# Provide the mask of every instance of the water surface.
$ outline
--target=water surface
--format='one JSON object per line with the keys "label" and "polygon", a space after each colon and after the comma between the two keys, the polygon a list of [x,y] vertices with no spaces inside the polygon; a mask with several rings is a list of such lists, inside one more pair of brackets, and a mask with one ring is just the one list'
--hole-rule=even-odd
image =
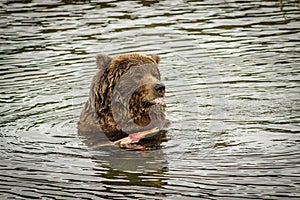
{"label": "water surface", "polygon": [[[1,25],[0,48],[0,116],[0,195],[2,199],[122,199],[300,199],[300,151],[299,147],[300,113],[300,80],[300,13],[298,1],[265,1],[261,0],[247,1],[207,1],[121,1],[107,0],[99,2],[87,1],[11,1],[0,2]],[[167,87],[167,117],[173,122],[167,130],[169,141],[162,144],[161,149],[147,152],[132,152],[109,147],[93,150],[84,145],[84,139],[78,136],[76,126],[81,109],[87,99],[90,81],[95,72],[95,54],[102,52],[112,55],[135,52],[150,54],[156,53],[161,56],[160,69],[163,81]]]}

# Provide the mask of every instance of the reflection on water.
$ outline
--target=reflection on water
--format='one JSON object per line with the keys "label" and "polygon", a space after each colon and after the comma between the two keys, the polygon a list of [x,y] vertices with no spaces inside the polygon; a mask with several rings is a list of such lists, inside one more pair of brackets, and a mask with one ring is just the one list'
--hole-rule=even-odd
{"label": "reflection on water", "polygon": [[[35,198],[66,199],[172,199],[299,199],[299,164],[300,160],[299,153],[299,88],[300,14],[298,1],[266,1],[262,0],[248,1],[208,1],[125,1],[107,0],[99,2],[89,1],[18,1],[9,0],[0,3],[1,22],[0,51],[0,93],[0,150],[1,156],[0,199],[31,199]],[[111,55],[134,52],[150,54],[155,53],[161,56],[160,72],[167,87],[168,117],[172,122],[168,130],[169,141],[163,143],[162,148],[155,151],[143,152],[126,151],[109,146],[93,149],[84,144],[85,139],[77,135],[76,124],[81,110],[87,98],[90,81],[95,72],[95,55],[101,51]]]}

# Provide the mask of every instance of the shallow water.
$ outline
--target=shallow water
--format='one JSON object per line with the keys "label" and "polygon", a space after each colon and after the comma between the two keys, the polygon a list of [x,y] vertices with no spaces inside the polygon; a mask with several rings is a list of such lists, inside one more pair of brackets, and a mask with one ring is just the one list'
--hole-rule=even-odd
{"label": "shallow water", "polygon": [[[300,73],[300,13],[298,1],[234,1],[212,0],[196,1],[119,1],[107,0],[100,3],[89,1],[22,1],[8,1],[0,2],[1,23],[0,56],[0,135],[0,195],[1,199],[101,199],[294,199],[300,199],[300,151],[299,147],[300,113],[299,91]],[[87,99],[90,81],[95,72],[95,54],[101,52],[112,55],[132,52],[155,53],[161,56],[160,68],[163,81],[167,87],[168,118],[173,122],[168,129],[168,139],[159,150],[146,152],[132,152],[109,147],[94,151],[84,144],[84,139],[77,135],[76,124],[83,105]]]}

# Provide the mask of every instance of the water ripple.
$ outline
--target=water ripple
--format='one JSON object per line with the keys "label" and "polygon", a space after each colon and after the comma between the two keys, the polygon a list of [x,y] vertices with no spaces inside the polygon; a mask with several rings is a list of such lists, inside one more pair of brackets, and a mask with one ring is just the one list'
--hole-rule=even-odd
{"label": "water ripple", "polygon": [[[180,199],[299,199],[299,121],[299,50],[299,3],[295,1],[196,1],[124,1],[108,0],[97,2],[64,0],[60,1],[9,1],[0,3],[1,23],[0,50],[1,54],[0,63],[0,149],[1,155],[0,196],[5,199],[13,198],[30,199],[50,198],[57,199]],[[168,117],[172,122],[168,130],[169,141],[163,143],[160,150],[148,152],[129,152],[111,147],[104,147],[93,151],[85,145],[85,139],[77,136],[76,123],[83,105],[87,98],[91,79],[96,70],[94,58],[99,51],[112,55],[131,52],[156,53],[161,56],[160,71],[167,87]]]}

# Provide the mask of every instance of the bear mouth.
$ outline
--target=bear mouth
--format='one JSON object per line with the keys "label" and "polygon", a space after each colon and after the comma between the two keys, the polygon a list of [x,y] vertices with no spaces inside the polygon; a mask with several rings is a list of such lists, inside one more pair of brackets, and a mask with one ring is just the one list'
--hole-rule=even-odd
{"label": "bear mouth", "polygon": [[161,97],[154,99],[153,102],[155,104],[162,105],[160,106],[166,107],[166,103],[164,98],[162,97]]}

